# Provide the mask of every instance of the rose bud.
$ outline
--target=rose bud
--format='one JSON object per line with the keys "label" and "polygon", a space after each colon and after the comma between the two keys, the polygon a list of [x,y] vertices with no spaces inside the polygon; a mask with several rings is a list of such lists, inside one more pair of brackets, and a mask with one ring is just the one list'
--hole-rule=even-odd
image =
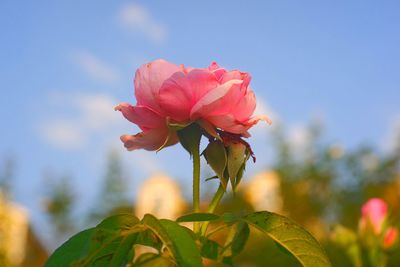
{"label": "rose bud", "polygon": [[385,220],[387,216],[388,210],[386,203],[382,199],[376,198],[372,198],[365,203],[362,207],[362,216],[360,220],[360,231],[363,232],[372,227],[373,233],[377,235],[381,234],[383,225]]}

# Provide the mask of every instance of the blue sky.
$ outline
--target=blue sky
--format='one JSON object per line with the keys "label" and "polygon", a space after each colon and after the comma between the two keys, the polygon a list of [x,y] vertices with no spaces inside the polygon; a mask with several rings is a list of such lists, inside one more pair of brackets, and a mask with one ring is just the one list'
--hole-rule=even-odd
{"label": "blue sky", "polygon": [[[140,151],[127,153],[119,142],[119,135],[138,131],[111,108],[116,104],[125,101],[134,103],[132,77],[138,65],[157,58],[163,58],[175,63],[204,68],[213,60],[225,67],[251,72],[252,86],[260,102],[260,111],[268,112],[274,121],[288,125],[295,139],[301,135],[304,124],[317,115],[323,119],[330,140],[348,147],[367,142],[374,144],[383,150],[389,146],[391,133],[400,121],[400,3],[396,1],[206,1],[62,1],[0,1],[0,82],[1,86],[0,113],[1,122],[0,157],[12,153],[17,161],[16,185],[14,199],[29,209],[34,223],[39,230],[43,219],[40,208],[40,196],[45,190],[41,188],[43,173],[47,170],[72,175],[82,202],[94,198],[96,185],[101,176],[107,151],[113,147],[122,153],[128,173],[132,176],[132,196],[137,186],[149,175],[158,172],[165,172],[175,177],[186,186],[190,186],[190,162],[184,151],[178,146],[167,149],[158,154]],[[254,131],[253,145],[260,161],[249,169],[250,174],[267,166],[271,156],[267,146],[269,127],[261,126]]]}

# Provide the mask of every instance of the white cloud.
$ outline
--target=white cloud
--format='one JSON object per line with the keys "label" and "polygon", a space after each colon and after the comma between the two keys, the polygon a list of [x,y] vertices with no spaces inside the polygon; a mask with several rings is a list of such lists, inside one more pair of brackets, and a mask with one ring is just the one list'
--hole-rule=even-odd
{"label": "white cloud", "polygon": [[139,177],[147,177],[156,173],[165,172],[166,169],[164,163],[157,154],[142,150],[138,150],[133,153],[127,151],[124,147],[119,137],[123,134],[132,134],[137,133],[139,129],[123,117],[120,112],[114,111],[114,106],[120,102],[111,96],[106,94],[91,94],[73,93],[53,92],[48,96],[48,100],[42,104],[48,110],[55,110],[51,114],[41,118],[37,126],[36,132],[45,143],[61,152],[67,152],[77,155],[79,154],[85,167],[95,170],[104,169],[104,155],[112,149],[124,155],[122,159],[125,166],[135,169],[135,174]]}
{"label": "white cloud", "polygon": [[79,94],[69,95],[54,94],[50,96],[51,105],[57,106],[57,110],[65,110],[70,114],[74,114],[74,116],[66,116],[47,118],[40,125],[39,133],[44,140],[50,144],[62,149],[79,149],[86,145],[91,137],[97,137],[108,133],[116,129],[119,122],[122,122],[120,114],[113,109],[118,102],[110,96],[103,94]]}
{"label": "white cloud", "polygon": [[120,76],[118,70],[114,67],[103,61],[94,55],[88,52],[78,52],[74,57],[75,62],[77,63],[83,72],[84,72],[93,79],[101,82],[110,83],[114,82],[118,80]]}
{"label": "white cloud", "polygon": [[45,140],[49,143],[58,147],[65,149],[75,149],[81,146],[84,142],[84,137],[79,127],[75,122],[66,120],[54,120],[44,124],[40,129],[40,133]]}
{"label": "white cloud", "polygon": [[136,3],[132,3],[122,7],[118,14],[118,19],[121,25],[125,28],[133,32],[137,32],[145,35],[147,38],[156,43],[164,42],[167,36],[167,32],[165,26],[158,22],[147,9],[143,6]]}
{"label": "white cloud", "polygon": [[75,103],[76,107],[81,111],[82,120],[88,128],[95,130],[99,129],[100,130],[107,128],[111,124],[115,122],[120,118],[120,114],[114,111],[117,101],[111,97],[107,95],[101,94],[95,95],[82,95],[75,99]]}

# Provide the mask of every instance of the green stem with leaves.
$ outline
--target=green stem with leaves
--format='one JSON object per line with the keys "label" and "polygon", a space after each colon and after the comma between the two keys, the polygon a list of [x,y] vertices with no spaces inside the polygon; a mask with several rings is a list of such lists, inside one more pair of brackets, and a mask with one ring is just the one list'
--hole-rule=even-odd
{"label": "green stem with leaves", "polygon": [[[193,209],[195,213],[200,212],[200,161],[199,144],[197,144],[197,145],[193,147],[192,155],[193,159]],[[199,232],[200,228],[200,224],[197,222],[195,222],[193,228],[194,228],[194,232]]]}
{"label": "green stem with leaves", "polygon": [[372,247],[374,248],[370,248],[369,255],[370,262],[372,266],[381,267],[386,267],[387,265],[387,258],[383,251],[381,250],[377,247]]}
{"label": "green stem with leaves", "polygon": [[[221,183],[220,184],[218,188],[218,189],[209,205],[207,212],[212,213],[214,212],[221,200],[225,192],[225,190]],[[205,235],[206,232],[209,224],[209,222],[205,222],[201,227],[201,235]]]}
{"label": "green stem with leaves", "polygon": [[[193,209],[194,213],[200,212],[200,143],[202,135],[202,131],[200,127],[197,123],[193,123],[188,125],[177,131],[178,138],[183,147],[188,151],[192,158],[193,162]],[[196,221],[193,226],[194,232],[199,232],[200,228],[200,224]]]}
{"label": "green stem with leaves", "polygon": [[214,212],[222,198],[225,192],[225,190],[221,183],[220,184],[217,191],[214,196],[208,208],[207,212],[212,213]]}

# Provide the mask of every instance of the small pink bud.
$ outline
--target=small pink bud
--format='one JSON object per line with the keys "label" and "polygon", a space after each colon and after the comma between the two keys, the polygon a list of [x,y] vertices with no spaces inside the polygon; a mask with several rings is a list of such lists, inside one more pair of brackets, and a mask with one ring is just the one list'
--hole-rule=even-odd
{"label": "small pink bud", "polygon": [[369,200],[362,206],[362,216],[360,222],[360,228],[365,231],[365,228],[369,225],[371,225],[373,229],[374,233],[374,234],[379,235],[382,231],[383,224],[387,216],[388,211],[387,204],[381,199],[377,198],[373,198]]}
{"label": "small pink bud", "polygon": [[392,247],[396,242],[398,238],[398,231],[396,228],[392,227],[391,227],[389,228],[388,228],[385,234],[383,242],[383,247],[386,249],[388,249]]}

